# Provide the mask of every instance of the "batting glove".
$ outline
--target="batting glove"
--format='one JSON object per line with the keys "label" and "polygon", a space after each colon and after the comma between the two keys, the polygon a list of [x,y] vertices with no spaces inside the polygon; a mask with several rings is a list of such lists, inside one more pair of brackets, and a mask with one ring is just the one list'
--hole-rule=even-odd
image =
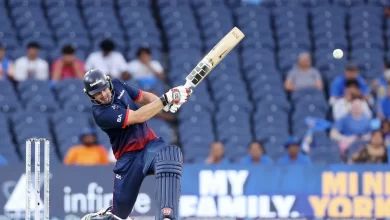
{"label": "batting glove", "polygon": [[164,111],[169,112],[176,113],[183,103],[187,102],[187,101],[192,93],[192,90],[188,88],[182,87],[184,86],[180,86],[172,89],[163,95],[166,96],[166,100],[170,100],[169,97],[173,97],[169,103],[165,105],[165,106],[163,109]]}
{"label": "batting glove", "polygon": [[162,109],[166,112],[176,113],[181,106],[182,105],[176,104],[169,104]]}

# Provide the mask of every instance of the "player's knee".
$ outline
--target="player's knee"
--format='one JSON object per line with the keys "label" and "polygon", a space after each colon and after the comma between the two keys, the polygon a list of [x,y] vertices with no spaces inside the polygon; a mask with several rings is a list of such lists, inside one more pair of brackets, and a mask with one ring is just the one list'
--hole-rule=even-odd
{"label": "player's knee", "polygon": [[165,148],[158,154],[157,159],[155,163],[155,170],[156,174],[167,173],[171,173],[179,175],[181,175],[182,169],[183,160],[182,153],[180,148],[175,146],[170,146]]}

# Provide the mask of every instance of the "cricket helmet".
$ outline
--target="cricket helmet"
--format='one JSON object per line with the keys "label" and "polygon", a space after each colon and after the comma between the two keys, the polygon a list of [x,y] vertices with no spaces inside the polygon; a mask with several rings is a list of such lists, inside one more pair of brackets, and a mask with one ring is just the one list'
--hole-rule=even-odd
{"label": "cricket helmet", "polygon": [[112,85],[111,80],[109,76],[107,76],[99,70],[97,69],[92,69],[94,70],[89,70],[84,76],[84,91],[92,100],[94,95],[110,87],[111,91],[112,89]]}

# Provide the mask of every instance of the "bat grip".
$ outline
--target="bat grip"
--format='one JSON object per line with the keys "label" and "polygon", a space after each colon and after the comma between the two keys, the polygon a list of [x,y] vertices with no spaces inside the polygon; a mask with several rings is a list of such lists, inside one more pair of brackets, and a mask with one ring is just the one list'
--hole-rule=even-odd
{"label": "bat grip", "polygon": [[186,88],[191,88],[192,86],[192,84],[188,81],[187,80],[184,86]]}

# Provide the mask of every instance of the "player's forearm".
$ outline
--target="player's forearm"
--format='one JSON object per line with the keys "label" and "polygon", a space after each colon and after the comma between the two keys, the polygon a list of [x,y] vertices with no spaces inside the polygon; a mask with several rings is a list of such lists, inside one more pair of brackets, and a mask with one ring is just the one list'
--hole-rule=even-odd
{"label": "player's forearm", "polygon": [[137,110],[133,112],[129,113],[131,114],[128,118],[127,124],[141,123],[146,121],[153,117],[154,116],[162,110],[164,106],[163,105],[161,100],[159,99],[156,100],[148,104],[143,106]]}
{"label": "player's forearm", "polygon": [[143,96],[141,100],[140,99],[140,104],[141,104],[145,105],[153,102],[158,99],[160,98],[152,93],[143,91]]}

